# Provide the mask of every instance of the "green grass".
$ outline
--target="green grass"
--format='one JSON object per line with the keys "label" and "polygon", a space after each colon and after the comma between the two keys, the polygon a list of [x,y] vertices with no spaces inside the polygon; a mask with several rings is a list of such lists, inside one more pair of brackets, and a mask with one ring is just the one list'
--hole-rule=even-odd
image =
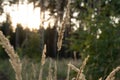
{"label": "green grass", "polygon": [[[40,66],[41,68],[40,64],[41,66],[40,62],[36,62],[33,60],[27,58],[23,58],[22,61],[23,66],[22,67],[22,74],[23,80],[38,80],[39,76]],[[81,62],[80,60],[76,61],[75,61],[71,59],[60,59],[62,60],[57,60],[57,76],[58,80],[65,80],[67,75],[67,68],[68,68],[67,64],[70,62],[76,66],[79,66]],[[11,64],[10,64],[8,59],[4,59],[6,60],[0,60],[0,72],[3,72],[9,79],[10,80],[15,80],[15,73],[12,67],[11,68]],[[47,76],[48,78],[49,67],[50,59],[46,59],[46,61],[43,67],[43,71],[42,78],[44,80],[46,80]],[[55,66],[54,64],[55,60],[52,60],[52,67],[51,65],[53,72],[54,70],[54,66]],[[75,74],[75,72],[71,70],[70,76],[71,74],[71,76]]]}
{"label": "green grass", "polygon": [[3,59],[5,60],[1,59],[0,60],[0,73],[4,74],[7,78],[11,80],[15,80],[15,74],[13,69],[12,68],[11,64],[10,64],[8,59]]}

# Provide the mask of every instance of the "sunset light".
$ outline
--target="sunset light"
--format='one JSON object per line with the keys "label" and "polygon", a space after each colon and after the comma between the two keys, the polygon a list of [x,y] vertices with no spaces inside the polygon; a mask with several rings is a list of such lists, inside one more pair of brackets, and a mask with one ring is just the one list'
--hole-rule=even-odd
{"label": "sunset light", "polygon": [[[40,7],[34,7],[33,2],[28,4],[26,0],[25,2],[21,3],[20,1],[19,4],[15,4],[9,5],[9,3],[2,3],[5,4],[3,8],[4,10],[4,14],[9,14],[10,16],[13,28],[14,29],[16,28],[17,24],[21,24],[23,27],[24,28],[29,28],[30,30],[35,29],[39,29],[40,25]],[[46,21],[44,23],[44,28],[46,29],[50,23],[50,25],[53,25],[55,23],[53,22],[54,20],[53,18],[52,20],[50,19],[48,18],[50,18],[49,11],[46,11],[45,14],[45,19]],[[0,17],[2,23],[2,21],[5,21],[5,17],[6,19],[5,15],[4,15]],[[52,24],[51,24],[51,20],[52,21]],[[48,21],[47,21],[48,19],[50,20]]]}
{"label": "sunset light", "polygon": [[16,4],[9,6],[8,5],[4,6],[4,9],[5,13],[11,14],[10,15],[12,23],[12,25],[15,29],[16,27],[17,26],[15,25],[20,24],[25,28],[27,27],[32,30],[33,29],[39,29],[40,21],[40,8],[39,7],[35,8],[34,9],[33,3],[28,4],[24,3],[24,4],[19,3],[18,5]]}

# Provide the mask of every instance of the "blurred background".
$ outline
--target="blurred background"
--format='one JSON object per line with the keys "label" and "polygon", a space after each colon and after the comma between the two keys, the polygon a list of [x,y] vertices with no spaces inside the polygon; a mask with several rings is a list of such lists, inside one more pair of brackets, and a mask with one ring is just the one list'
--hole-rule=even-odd
{"label": "blurred background", "polygon": [[[105,79],[110,72],[116,67],[120,64],[120,1],[118,0],[0,0],[0,31],[2,31],[5,36],[9,39],[15,50],[23,61],[24,62],[26,61],[28,65],[26,65],[25,69],[27,69],[27,67],[32,65],[32,62],[38,66],[36,67],[39,67],[43,49],[45,44],[46,44],[46,57],[49,58],[49,57],[55,60],[57,60],[58,64],[58,69],[61,65],[63,68],[60,73],[60,70],[58,70],[58,80],[65,80],[67,74],[67,70],[64,73],[64,69],[67,69],[67,63],[70,61],[78,67],[79,67],[82,61],[83,60],[84,60],[87,55],[90,55],[90,57],[85,68],[84,73],[85,74],[87,79],[90,80],[97,80],[101,77],[105,80]],[[11,80],[15,80],[13,76],[14,76],[14,73],[8,60],[9,58],[4,50],[1,45],[0,48],[0,75],[3,74]],[[119,71],[116,75],[116,79],[114,80],[119,80],[120,78],[120,73]],[[71,71],[71,77],[75,75],[77,73],[73,71],[72,73]],[[49,62],[45,63],[48,67]],[[66,63],[61,63],[64,61]],[[28,70],[28,74],[29,72],[31,70]],[[38,80],[36,79],[31,79],[34,80]],[[45,71],[47,72],[46,68]]]}

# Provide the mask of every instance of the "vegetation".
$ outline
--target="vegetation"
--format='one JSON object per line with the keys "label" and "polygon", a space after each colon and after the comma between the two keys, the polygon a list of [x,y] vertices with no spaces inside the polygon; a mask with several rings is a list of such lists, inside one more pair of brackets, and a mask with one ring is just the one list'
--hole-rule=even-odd
{"label": "vegetation", "polygon": [[[81,14],[80,12],[80,16],[76,17],[80,20],[81,20],[81,24],[82,24],[79,28],[73,35],[70,39],[71,43],[72,42],[70,47],[72,50],[76,50],[76,51],[80,52],[83,59],[88,55],[90,55],[90,57],[86,66],[85,73],[87,77],[88,75],[87,79],[96,80],[100,77],[104,78],[102,79],[104,80],[108,74],[109,74],[111,70],[119,65],[120,58],[119,60],[120,54],[119,55],[120,47],[120,37],[119,35],[120,31],[120,27],[119,19],[117,23],[117,18],[119,18],[119,12],[120,14],[119,7],[117,6],[119,3],[120,2],[115,0],[113,1],[100,1],[102,5],[99,5],[100,3],[92,4],[94,6],[87,7],[87,3],[84,4],[83,9],[84,7],[87,11],[86,15],[84,17],[84,12],[82,16],[81,17],[82,12]],[[91,2],[93,3],[95,1]],[[113,18],[114,16],[114,20]]]}
{"label": "vegetation", "polygon": [[[6,13],[6,21],[0,24],[0,61],[1,65],[0,66],[0,80],[1,78],[1,74],[5,76],[10,76],[5,79],[16,80],[58,80],[56,79],[68,80],[72,79],[79,80],[119,80],[120,78],[120,41],[120,35],[119,37],[120,31],[120,1],[116,0],[70,0],[57,0],[59,1],[53,0],[41,0],[37,6],[36,4],[37,0],[29,0],[30,2],[34,2],[34,7],[39,6],[41,9],[41,16],[40,14],[41,21],[39,30],[34,30],[30,31],[28,28],[24,29],[21,24],[18,24],[14,32],[11,23],[10,15]],[[52,27],[50,23],[46,31],[44,28],[45,15],[45,11],[50,10],[50,15],[55,18],[55,22]],[[18,3],[18,0],[13,1],[9,4],[14,4]],[[4,12],[0,5],[0,15]],[[71,61],[68,57],[72,57]],[[5,60],[9,58],[9,62]],[[0,1],[0,4],[2,4],[3,1]],[[10,45],[12,43],[13,47]],[[48,57],[54,58],[52,59]],[[14,74],[13,69],[15,72]],[[64,59],[61,58],[64,57]]]}

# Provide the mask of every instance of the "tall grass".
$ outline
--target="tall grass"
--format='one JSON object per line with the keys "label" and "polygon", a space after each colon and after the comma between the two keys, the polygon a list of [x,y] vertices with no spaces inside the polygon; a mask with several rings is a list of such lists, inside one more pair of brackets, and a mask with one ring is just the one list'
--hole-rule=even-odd
{"label": "tall grass", "polygon": [[[58,70],[63,72],[59,73],[61,74],[65,73],[65,69],[66,70],[67,70],[67,67],[65,68],[65,66],[61,65],[60,63],[55,61],[55,60],[50,59],[46,59],[45,55],[46,51],[46,44],[44,47],[43,53],[41,61],[41,66],[39,62],[37,66],[37,63],[35,63],[29,60],[30,61],[26,61],[26,57],[25,60],[20,60],[19,56],[18,55],[14,50],[14,48],[10,45],[9,40],[5,37],[1,31],[0,32],[0,43],[7,53],[10,58],[9,61],[11,64],[15,72],[16,80],[23,80],[21,79],[28,80],[55,80],[59,79]],[[89,55],[83,62],[80,68],[78,69],[74,64],[69,61],[66,63],[65,62],[66,66],[67,66],[68,63],[68,70],[69,71],[66,71],[66,75],[66,77],[67,75],[66,80],[86,80],[87,75],[86,77],[83,73],[86,65],[88,59],[89,61]],[[114,80],[115,78],[115,73],[119,71],[120,70],[120,66],[119,66],[111,72],[107,77],[106,80]],[[76,73],[77,71],[77,75],[71,78],[70,77],[70,73],[71,69],[75,71]],[[47,68],[46,72],[44,75],[45,69],[45,67]],[[61,61],[59,62],[63,63],[66,61]],[[45,66],[47,64],[45,63],[49,63],[49,65]],[[77,66],[79,63],[81,62],[77,62]],[[69,62],[70,62],[69,65],[68,62]],[[63,79],[62,80],[66,79],[65,78]],[[30,69],[29,67],[30,65]],[[62,70],[63,68],[64,70]],[[25,65],[22,65],[23,64]]]}
{"label": "tall grass", "polygon": [[[65,12],[64,13],[63,19],[59,27],[58,34],[58,39],[57,43],[58,51],[60,51],[62,46],[62,44],[63,40],[62,42],[63,39],[66,26],[67,25],[71,23],[69,23],[70,21],[70,8],[71,0],[68,0]],[[58,0],[58,1],[59,1],[60,0]]]}
{"label": "tall grass", "polygon": [[10,58],[9,60],[16,74],[16,80],[22,80],[21,72],[22,70],[22,64],[18,55],[14,50],[14,49],[10,44],[9,40],[5,37],[1,31],[0,32],[0,43],[7,53]]}
{"label": "tall grass", "polygon": [[118,68],[113,69],[113,71],[107,76],[106,80],[115,80],[115,76],[116,72],[120,71],[120,66],[116,67]]}
{"label": "tall grass", "polygon": [[45,63],[46,53],[46,45],[44,45],[44,48],[42,53],[41,66],[39,75],[39,79],[37,80],[42,80],[42,77],[43,67]]}

